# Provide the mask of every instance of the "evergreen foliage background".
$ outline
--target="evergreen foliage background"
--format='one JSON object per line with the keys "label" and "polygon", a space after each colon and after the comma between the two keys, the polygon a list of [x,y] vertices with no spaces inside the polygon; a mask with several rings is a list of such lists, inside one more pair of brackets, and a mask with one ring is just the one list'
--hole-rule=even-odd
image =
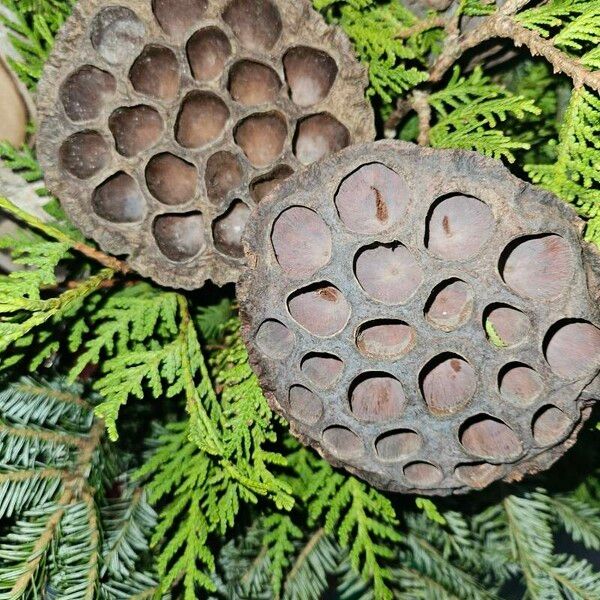
{"label": "evergreen foliage background", "polygon": [[[600,599],[600,489],[597,420],[593,418],[574,449],[549,472],[518,485],[497,484],[485,491],[443,501],[384,494],[332,467],[291,438],[283,421],[271,413],[250,367],[239,335],[233,289],[208,287],[188,295],[160,288],[138,278],[122,262],[99,251],[66,221],[56,201],[48,197],[48,223],[18,209],[19,198],[0,198],[0,208],[23,226],[17,235],[0,240],[19,268],[0,278],[0,600],[23,598],[61,599],[181,598],[248,599],[484,599],[521,597],[535,600]],[[585,222],[586,238],[600,246],[600,0],[460,0],[446,13],[425,9],[415,0],[410,11],[398,0],[312,0],[327,19],[343,27],[370,73],[369,93],[376,111],[380,135],[441,147],[466,148],[503,160],[516,174],[550,190],[574,206]],[[0,0],[7,10],[1,17],[20,56],[11,65],[33,92],[57,30],[70,12],[72,0]],[[0,145],[1,163],[44,191],[34,149]],[[500,55],[482,52],[498,42],[503,39]]]}

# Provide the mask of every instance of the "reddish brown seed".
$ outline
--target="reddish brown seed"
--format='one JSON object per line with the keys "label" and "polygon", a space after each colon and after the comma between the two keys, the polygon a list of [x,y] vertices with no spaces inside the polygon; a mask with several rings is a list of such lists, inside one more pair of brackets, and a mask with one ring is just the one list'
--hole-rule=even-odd
{"label": "reddish brown seed", "polygon": [[522,445],[516,434],[503,422],[487,415],[480,415],[467,421],[461,429],[460,440],[467,451],[473,454],[498,460],[516,458],[522,451]]}
{"label": "reddish brown seed", "polygon": [[471,288],[463,281],[454,279],[443,283],[434,289],[426,307],[426,318],[433,325],[445,331],[451,331],[463,324],[470,318],[473,308],[473,294]]}
{"label": "reddish brown seed", "polygon": [[403,470],[404,475],[411,485],[427,487],[435,485],[440,483],[443,478],[443,474],[440,468],[428,462],[414,462],[405,466]]}
{"label": "reddish brown seed", "polygon": [[196,32],[190,39],[187,45],[187,52],[188,60],[194,78],[199,81],[210,81],[215,79],[220,76],[231,53],[231,45],[226,35],[219,29],[215,27],[207,27]]}
{"label": "reddish brown seed", "polygon": [[303,46],[299,46],[289,50],[284,57],[283,61],[286,77],[290,90],[292,101],[299,106],[306,107],[319,103],[326,98],[335,80],[338,70],[335,61],[326,53],[320,50]]}
{"label": "reddish brown seed", "polygon": [[287,136],[287,127],[285,118],[278,111],[250,116],[240,123],[234,133],[235,140],[249,160],[255,167],[267,167],[281,155]]}
{"label": "reddish brown seed", "polygon": [[317,336],[324,337],[330,336],[342,330],[348,321],[351,308],[341,292],[333,286],[327,283],[320,283],[297,291],[288,299],[288,306],[290,313],[294,320],[311,333]]}
{"label": "reddish brown seed", "polygon": [[155,156],[150,160],[146,168],[146,180],[150,193],[162,203],[168,205],[176,205],[185,203],[194,198],[196,193],[198,173],[196,167],[180,158],[169,153],[164,153]]}
{"label": "reddish brown seed", "polygon": [[397,358],[408,353],[415,343],[415,333],[412,327],[400,321],[385,320],[366,322],[360,327],[357,335],[356,342],[359,351],[365,355],[378,358],[389,359]]}
{"label": "reddish brown seed", "polygon": [[229,116],[229,109],[219,97],[209,92],[191,92],[184,100],[178,118],[176,128],[176,139],[183,146],[189,148],[200,148],[218,139],[222,133]]}
{"label": "reddish brown seed", "polygon": [[350,398],[351,410],[356,418],[365,421],[385,421],[396,418],[402,413],[406,402],[406,398],[400,382],[395,378],[387,374],[368,375],[353,385]]}
{"label": "reddish brown seed", "polygon": [[509,365],[501,371],[499,378],[500,390],[502,397],[512,402],[523,405],[531,404],[541,393],[544,387],[541,376],[529,366],[516,363],[518,364]]}
{"label": "reddish brown seed", "polygon": [[460,465],[455,469],[455,473],[458,479],[463,482],[472,487],[480,489],[485,487],[497,479],[501,471],[501,467],[484,462],[478,463]]}
{"label": "reddish brown seed", "polygon": [[225,151],[221,151],[214,154],[208,159],[205,172],[205,181],[207,193],[209,198],[217,202],[225,198],[229,192],[241,185],[243,178],[243,171],[238,158],[229,152]]}
{"label": "reddish brown seed", "polygon": [[350,430],[341,426],[332,426],[325,430],[322,435],[323,441],[328,450],[337,457],[341,459],[356,458],[360,456],[364,453],[364,447],[362,442],[358,436]]}
{"label": "reddish brown seed", "polygon": [[428,407],[432,413],[440,415],[447,415],[455,413],[465,406],[476,392],[477,378],[474,370],[470,364],[458,356],[448,356],[434,359],[422,370],[422,392]]}
{"label": "reddish brown seed", "polygon": [[379,244],[374,246],[365,248],[359,251],[355,265],[355,275],[361,287],[373,299],[388,304],[399,304],[407,301],[419,287],[423,279],[423,271],[408,249],[401,245]]}
{"label": "reddish brown seed", "polygon": [[73,121],[77,122],[95,119],[100,115],[106,103],[116,93],[116,80],[112,75],[93,66],[87,65],[80,68],[67,77],[60,90],[60,99],[66,114]]}
{"label": "reddish brown seed", "polygon": [[435,206],[428,219],[427,226],[427,247],[434,255],[451,260],[460,260],[469,258],[475,255],[490,238],[494,228],[494,217],[490,208],[483,202],[473,197],[462,195],[453,195],[444,199]]}
{"label": "reddish brown seed", "polygon": [[201,252],[205,246],[204,221],[202,215],[198,213],[190,213],[188,214],[164,214],[157,217],[154,223],[154,234],[158,247],[166,257],[175,262],[181,262],[191,259]]}
{"label": "reddish brown seed", "polygon": [[157,20],[165,32],[171,36],[177,38],[181,38],[185,35],[187,31],[201,20],[207,8],[208,4],[207,0],[153,0],[152,7]]}
{"label": "reddish brown seed", "polygon": [[250,213],[249,207],[239,200],[223,215],[216,219],[213,228],[213,234],[216,249],[226,254],[236,257],[243,257],[243,252],[242,239]]}
{"label": "reddish brown seed", "polygon": [[249,106],[254,106],[275,101],[279,93],[281,87],[281,83],[277,74],[269,67],[265,65],[254,61],[245,60],[239,62],[232,67],[230,71],[229,90],[232,98],[241,104]]}
{"label": "reddish brown seed", "polygon": [[301,364],[301,371],[315,386],[325,389],[329,388],[336,384],[342,373],[344,365],[343,361],[334,355],[323,353],[311,353],[304,357]]}
{"label": "reddish brown seed", "polygon": [[255,179],[250,186],[252,196],[256,202],[260,202],[268,195],[275,191],[282,182],[294,173],[293,169],[287,165],[280,165],[268,173]]}
{"label": "reddish brown seed", "polygon": [[111,65],[121,65],[127,63],[141,48],[146,31],[144,25],[132,10],[119,6],[109,6],[99,11],[92,20],[90,27],[90,38],[93,48]]}
{"label": "reddish brown seed", "polygon": [[267,356],[274,359],[280,359],[286,357],[291,351],[295,342],[294,334],[282,323],[276,320],[268,319],[261,324],[255,336],[256,343],[261,352]]}
{"label": "reddish brown seed", "polygon": [[381,435],[377,440],[375,445],[377,454],[381,460],[392,461],[401,459],[410,455],[417,451],[421,446],[422,442],[419,434],[411,430],[396,430]]}
{"label": "reddish brown seed", "polygon": [[312,275],[330,261],[332,249],[331,232],[321,217],[313,211],[304,207],[295,206],[287,209],[279,215],[273,226],[271,237],[273,247],[278,263],[287,274],[292,277],[307,277]]}
{"label": "reddish brown seed", "polygon": [[134,63],[130,72],[130,80],[135,90],[142,94],[166,101],[172,101],[177,97],[179,89],[179,66],[175,55],[170,49],[160,46],[147,46]]}
{"label": "reddish brown seed", "polygon": [[110,153],[108,145],[100,133],[93,131],[82,131],[74,134],[67,139],[60,148],[60,159],[61,167],[75,177],[82,179],[86,179],[91,177],[103,169],[110,162]]}
{"label": "reddish brown seed", "polygon": [[543,446],[558,443],[568,432],[572,426],[572,421],[563,411],[552,405],[548,405],[539,410],[534,419],[532,427],[534,439],[539,445]]}
{"label": "reddish brown seed", "polygon": [[325,113],[310,116],[304,119],[298,124],[294,145],[294,152],[297,158],[302,164],[307,165],[336,152],[344,148],[350,144],[350,135],[347,128],[334,117]]}
{"label": "reddish brown seed", "polygon": [[385,230],[399,221],[406,211],[409,198],[409,191],[404,181],[397,173],[381,164],[373,163],[361,167],[345,179],[340,186],[335,198],[336,207],[341,220],[348,229],[357,233],[371,234]]}
{"label": "reddish brown seed", "polygon": [[310,390],[300,385],[295,385],[290,388],[289,395],[289,400],[290,414],[302,422],[311,425],[318,422],[321,418],[323,410],[323,406],[321,400]]}
{"label": "reddish brown seed", "polygon": [[503,345],[508,346],[513,346],[525,340],[531,328],[531,322],[528,316],[519,310],[506,305],[499,305],[486,309],[484,314],[485,321],[491,326]]}
{"label": "reddish brown seed", "polygon": [[561,377],[567,379],[574,379],[585,375],[598,369],[600,365],[600,330],[590,323],[582,321],[565,323],[551,334],[545,345],[545,352],[546,358],[552,370]]}
{"label": "reddish brown seed", "polygon": [[223,13],[223,19],[231,28],[236,36],[247,49],[258,51],[271,49],[280,37],[282,29],[281,18],[277,9],[269,0],[232,0]]}
{"label": "reddish brown seed", "polygon": [[163,133],[164,125],[162,118],[156,110],[145,105],[120,108],[113,112],[109,120],[109,126],[114,137],[117,150],[122,156],[132,157],[156,145]]}
{"label": "reddish brown seed", "polygon": [[501,270],[504,281],[518,294],[527,298],[543,300],[556,298],[565,290],[572,278],[574,269],[574,263],[572,253],[566,241],[560,236],[553,234],[547,234],[540,236],[525,238],[509,250],[504,265]]}
{"label": "reddish brown seed", "polygon": [[146,210],[146,203],[137,183],[131,176],[123,172],[119,172],[108,179],[95,189],[92,200],[92,206],[95,213],[101,217],[113,223],[135,223],[143,220]]}

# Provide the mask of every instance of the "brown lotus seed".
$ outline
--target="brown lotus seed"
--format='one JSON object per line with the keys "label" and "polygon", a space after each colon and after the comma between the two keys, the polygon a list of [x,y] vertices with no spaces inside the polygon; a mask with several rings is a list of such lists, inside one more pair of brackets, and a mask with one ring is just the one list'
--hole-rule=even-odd
{"label": "brown lotus seed", "polygon": [[514,458],[522,452],[522,445],[515,433],[504,423],[498,419],[485,415],[480,415],[469,420],[463,426],[460,437],[460,441],[467,451],[479,456],[491,458],[497,460]]}
{"label": "brown lotus seed", "polygon": [[353,384],[350,395],[351,411],[357,419],[365,421],[386,421],[398,417],[403,411],[406,399],[400,382],[391,375],[384,373],[379,373],[368,375]]}
{"label": "brown lotus seed", "polygon": [[278,262],[287,275],[294,277],[306,277],[313,274],[330,261],[332,249],[331,235],[329,229],[323,220],[317,213],[303,207],[291,207],[285,211],[278,217],[273,226],[272,239],[273,248]]}
{"label": "brown lotus seed", "polygon": [[553,299],[562,293],[568,285],[573,273],[573,259],[570,248],[565,240],[556,234],[545,234],[518,240],[515,246],[508,249],[508,253],[501,268],[502,275],[506,284],[518,294],[524,297],[539,300]]}
{"label": "brown lotus seed", "polygon": [[102,183],[93,193],[92,206],[95,213],[102,218],[114,223],[135,223],[142,220],[146,210],[144,198],[138,185],[131,176],[123,172],[119,172]]}
{"label": "brown lotus seed", "polygon": [[363,290],[373,299],[388,304],[398,304],[406,302],[416,291],[421,284],[423,279],[422,269],[410,252],[405,246],[394,244],[377,244],[373,246],[361,249],[356,259],[355,270],[356,277]]}
{"label": "brown lotus seed", "polygon": [[164,31],[171,36],[178,38],[183,37],[189,29],[198,23],[202,18],[207,10],[208,0],[152,0],[152,8],[158,22]]}
{"label": "brown lotus seed", "polygon": [[104,108],[105,102],[111,98],[116,92],[116,80],[111,74],[88,64],[69,75],[61,87],[60,92],[60,99],[66,114],[71,121],[78,122],[95,119],[99,117]]}
{"label": "brown lotus seed", "polygon": [[600,365],[600,329],[585,321],[560,323],[556,330],[551,330],[545,344],[545,352],[546,358],[552,370],[564,379],[572,379],[587,373],[597,370]]}
{"label": "brown lotus seed", "polygon": [[434,255],[450,260],[457,260],[468,259],[478,252],[491,236],[494,225],[494,217],[489,207],[478,199],[463,195],[453,195],[438,202],[434,207],[428,220],[426,246]]}
{"label": "brown lotus seed", "polygon": [[477,380],[475,372],[471,365],[459,356],[443,355],[435,358],[426,365],[421,375],[422,379],[422,392],[428,407],[432,413],[440,415],[447,415],[455,413],[462,409],[472,398],[476,390]]}
{"label": "brown lotus seed", "polygon": [[344,328],[350,315],[350,305],[338,289],[327,283],[319,283],[297,291],[291,295],[288,301],[288,308],[293,319],[304,328],[314,335],[322,337],[334,335]]}
{"label": "brown lotus seed", "polygon": [[256,167],[266,167],[280,156],[283,150],[287,134],[287,127],[284,116],[277,112],[253,115],[247,118],[239,124],[234,134],[235,140],[252,164]]}
{"label": "brown lotus seed", "polygon": [[234,100],[244,105],[253,106],[275,101],[279,93],[281,87],[281,83],[275,71],[267,66],[256,62],[245,60],[234,65],[231,69],[230,73],[229,90],[231,95]]}
{"label": "brown lotus seed", "polygon": [[167,153],[163,153],[152,158],[149,162],[146,169],[146,180],[150,193],[161,202],[167,205],[176,205],[186,203],[195,196],[197,185],[197,171],[195,166],[174,155]]}
{"label": "brown lotus seed", "polygon": [[301,370],[308,379],[315,385],[324,389],[330,388],[336,384],[343,370],[343,362],[337,357],[333,355],[324,353],[311,353],[304,357],[301,364]]}
{"label": "brown lotus seed", "polygon": [[242,238],[250,212],[250,209],[242,202],[238,200],[225,214],[220,216],[215,222],[213,228],[213,235],[216,248],[225,254],[233,256],[243,256]]}
{"label": "brown lotus seed", "polygon": [[163,133],[164,125],[162,118],[156,110],[149,106],[141,105],[132,107],[125,107],[118,109],[110,116],[109,127],[114,137],[117,150],[122,156],[132,157],[149,149],[156,145]]}
{"label": "brown lotus seed", "polygon": [[191,92],[184,100],[176,123],[176,139],[183,146],[187,148],[201,148],[218,139],[222,133],[229,116],[229,110],[223,101],[215,95],[209,92]]}
{"label": "brown lotus seed", "polygon": [[160,46],[147,46],[134,63],[130,72],[131,83],[136,91],[151,97],[169,102],[176,98],[179,90],[179,66],[175,55],[170,49]]}
{"label": "brown lotus seed", "polygon": [[217,202],[223,199],[233,190],[239,187],[242,183],[244,175],[242,167],[238,158],[229,152],[222,151],[213,155],[208,159],[205,172],[205,180],[208,197],[212,200]]}
{"label": "brown lotus seed", "polygon": [[110,153],[109,148],[101,134],[94,131],[85,131],[74,134],[65,141],[61,147],[60,154],[61,166],[72,175],[80,179],[88,179],[100,171],[107,165],[110,160]]}
{"label": "brown lotus seed", "polygon": [[299,161],[304,165],[308,165],[322,158],[335,153],[349,145],[350,141],[350,136],[347,128],[331,115],[327,114],[317,114],[300,121],[296,134],[294,145],[294,152]]}
{"label": "brown lotus seed", "polygon": [[204,232],[204,221],[202,215],[195,213],[188,214],[164,214],[156,218],[154,225],[154,235],[161,252],[169,259],[176,262],[181,262],[189,260],[201,252],[205,245]]}
{"label": "brown lotus seed", "polygon": [[283,60],[287,80],[293,102],[299,106],[306,107],[319,103],[328,95],[337,75],[337,66],[334,60],[325,52],[304,46],[289,49]]}
{"label": "brown lotus seed", "polygon": [[216,27],[207,27],[196,32],[190,39],[187,45],[187,54],[192,73],[195,79],[199,81],[210,81],[215,79],[221,75],[228,59],[231,54],[231,45],[227,37],[221,30]]}
{"label": "brown lotus seed", "polygon": [[388,432],[379,437],[375,444],[377,454],[382,460],[391,461],[396,461],[415,453],[421,446],[421,438],[415,431],[409,430],[395,430],[397,431]]}
{"label": "brown lotus seed", "polygon": [[400,321],[390,320],[377,320],[365,323],[361,325],[358,331],[356,343],[360,352],[370,357],[385,359],[392,359],[397,358],[409,352],[415,343],[415,333],[412,327]]}

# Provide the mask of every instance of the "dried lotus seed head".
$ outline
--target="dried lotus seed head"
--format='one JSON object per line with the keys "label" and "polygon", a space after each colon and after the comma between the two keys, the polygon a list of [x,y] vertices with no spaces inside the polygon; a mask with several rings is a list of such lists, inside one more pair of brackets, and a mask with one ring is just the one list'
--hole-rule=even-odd
{"label": "dried lotus seed head", "polygon": [[581,241],[579,221],[570,207],[545,192],[519,181],[498,163],[473,153],[425,149],[399,142],[380,142],[347,149],[283,183],[252,215],[244,237],[249,266],[238,286],[244,334],[252,360],[272,407],[288,419],[293,433],[335,465],[344,467],[382,489],[423,494],[452,494],[485,487],[498,479],[512,480],[549,467],[573,442],[597,395],[600,369],[600,316],[595,299],[600,260],[595,250]]}
{"label": "dried lotus seed head", "polygon": [[[135,270],[166,286],[195,289],[209,279],[220,285],[237,280],[245,261],[241,240],[249,215],[261,201],[294,172],[349,145],[374,139],[373,111],[365,98],[366,69],[356,61],[348,40],[340,29],[328,26],[307,0],[119,0],[108,4],[102,0],[81,0],[59,35],[38,93],[41,125],[37,146],[49,189],[58,196],[71,219],[107,252],[122,255]],[[327,260],[327,248],[316,244],[312,261]],[[294,261],[282,253],[281,261]]]}

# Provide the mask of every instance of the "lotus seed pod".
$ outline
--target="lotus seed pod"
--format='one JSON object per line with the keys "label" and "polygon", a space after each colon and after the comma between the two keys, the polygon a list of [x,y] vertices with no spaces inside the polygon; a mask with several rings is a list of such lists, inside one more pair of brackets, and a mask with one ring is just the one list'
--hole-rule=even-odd
{"label": "lotus seed pod", "polygon": [[237,280],[244,261],[241,237],[248,217],[258,203],[296,170],[354,143],[371,140],[374,136],[373,112],[363,93],[367,83],[366,70],[354,58],[350,44],[340,29],[328,26],[307,0],[120,0],[108,4],[102,0],[81,0],[59,35],[37,94],[41,121],[37,152],[46,173],[47,186],[60,200],[71,219],[107,252],[125,256],[132,268],[166,286],[195,289],[209,279],[220,285]]}
{"label": "lotus seed pod", "polygon": [[381,489],[422,494],[452,494],[482,488],[497,480],[514,480],[549,467],[573,442],[600,391],[599,260],[597,252],[581,240],[581,223],[570,207],[548,193],[516,179],[499,163],[471,152],[431,150],[400,142],[380,142],[352,147],[309,167],[301,176],[288,179],[251,215],[244,240],[249,265],[238,286],[244,334],[253,364],[272,407],[289,420],[292,432],[336,466],[342,466]]}

